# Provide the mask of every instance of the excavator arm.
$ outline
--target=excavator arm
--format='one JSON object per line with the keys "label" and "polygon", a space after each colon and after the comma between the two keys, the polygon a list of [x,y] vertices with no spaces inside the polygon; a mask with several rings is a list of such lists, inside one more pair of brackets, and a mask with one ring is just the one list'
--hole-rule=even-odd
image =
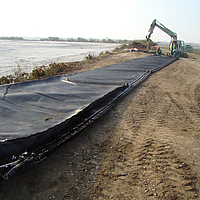
{"label": "excavator arm", "polygon": [[152,33],[153,33],[153,31],[156,26],[166,33],[167,34],[173,38],[173,40],[177,40],[177,34],[166,27],[155,19],[150,26],[150,28],[148,32],[146,38],[148,42],[150,38]]}

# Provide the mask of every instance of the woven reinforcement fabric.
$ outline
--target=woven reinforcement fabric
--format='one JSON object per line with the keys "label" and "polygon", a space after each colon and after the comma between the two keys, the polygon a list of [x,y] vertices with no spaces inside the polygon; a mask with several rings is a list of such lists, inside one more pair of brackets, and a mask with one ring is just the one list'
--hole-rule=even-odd
{"label": "woven reinforcement fabric", "polygon": [[162,68],[175,61],[176,58],[156,56],[147,56],[147,57],[135,59],[97,69],[66,75],[60,75],[42,80],[28,81],[26,82],[0,86],[0,173],[2,177],[7,178],[15,173],[20,168],[27,167],[40,161],[51,151],[56,147],[70,138],[91,123],[97,118],[104,113],[114,105],[118,99],[122,97],[145,79],[152,73]]}

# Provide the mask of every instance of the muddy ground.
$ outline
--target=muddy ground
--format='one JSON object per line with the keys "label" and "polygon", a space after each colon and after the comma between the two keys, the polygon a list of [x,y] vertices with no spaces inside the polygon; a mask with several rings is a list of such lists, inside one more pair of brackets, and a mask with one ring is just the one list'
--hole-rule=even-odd
{"label": "muddy ground", "polygon": [[[51,155],[45,160],[28,171],[14,177],[7,181],[0,179],[0,199],[69,199],[163,199],[199,199],[200,179],[200,61],[200,56],[196,59],[192,58],[182,58],[163,69],[152,75],[144,82],[118,102],[113,108],[82,131],[81,131],[77,137],[61,146]],[[148,55],[140,52],[129,52],[106,57],[97,61],[88,63],[84,68],[76,70],[90,69],[124,61],[130,59]]]}

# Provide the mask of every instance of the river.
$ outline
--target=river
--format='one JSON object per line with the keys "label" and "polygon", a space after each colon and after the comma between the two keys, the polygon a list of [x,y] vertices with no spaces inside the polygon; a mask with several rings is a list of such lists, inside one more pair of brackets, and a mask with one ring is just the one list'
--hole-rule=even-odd
{"label": "river", "polygon": [[75,42],[51,41],[26,41],[4,40],[0,40],[0,77],[6,75],[13,74],[15,70],[19,67],[25,72],[29,73],[33,69],[38,66],[47,65],[51,63],[80,61],[85,59],[85,57],[89,54],[96,56],[103,52],[107,51],[111,51],[120,44],[106,43],[97,43]]}

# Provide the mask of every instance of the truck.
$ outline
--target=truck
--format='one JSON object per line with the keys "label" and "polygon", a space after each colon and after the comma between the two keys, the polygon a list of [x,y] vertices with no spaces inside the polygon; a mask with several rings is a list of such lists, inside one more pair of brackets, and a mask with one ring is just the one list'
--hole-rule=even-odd
{"label": "truck", "polygon": [[[155,28],[156,27],[157,27],[163,31],[171,37],[171,40],[169,45],[170,45],[172,41],[175,44],[176,48],[179,52],[180,53],[179,56],[182,57],[188,57],[188,54],[185,52],[193,52],[193,47],[190,45],[185,45],[184,41],[182,40],[178,40],[177,37],[177,33],[176,33],[172,31],[168,28],[163,25],[163,24],[159,22],[155,19],[154,19],[150,26],[150,28],[146,36],[147,42],[148,44],[148,40],[149,41],[152,34]],[[167,54],[170,55],[170,53]]]}

